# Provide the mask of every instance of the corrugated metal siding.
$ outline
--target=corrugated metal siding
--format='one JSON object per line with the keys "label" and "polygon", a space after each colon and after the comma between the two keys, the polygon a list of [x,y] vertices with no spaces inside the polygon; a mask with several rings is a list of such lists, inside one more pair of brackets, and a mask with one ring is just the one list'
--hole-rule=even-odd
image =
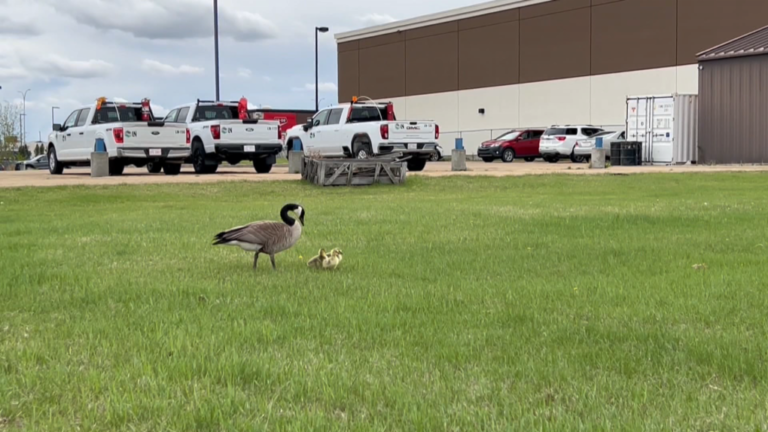
{"label": "corrugated metal siding", "polygon": [[699,109],[700,113],[699,134],[699,154],[701,163],[737,164],[742,163],[768,163],[768,55],[702,62],[699,74]]}
{"label": "corrugated metal siding", "polygon": [[768,26],[762,28],[698,54],[699,61],[756,55],[768,52]]}
{"label": "corrugated metal siding", "polygon": [[695,163],[698,161],[698,134],[699,108],[697,95],[675,95],[674,120],[674,144],[673,148],[674,162],[678,164]]}

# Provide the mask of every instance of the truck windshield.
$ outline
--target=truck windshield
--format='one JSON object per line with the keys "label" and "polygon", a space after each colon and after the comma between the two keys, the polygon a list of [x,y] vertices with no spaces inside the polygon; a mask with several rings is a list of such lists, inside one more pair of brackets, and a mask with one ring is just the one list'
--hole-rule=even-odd
{"label": "truck windshield", "polygon": [[237,106],[198,106],[192,121],[226,120],[231,119],[239,119],[239,115]]}
{"label": "truck windshield", "polygon": [[348,122],[350,123],[386,121],[387,119],[387,113],[386,106],[356,106],[352,108],[352,112]]}
{"label": "truck windshield", "polygon": [[[132,107],[108,105],[102,107],[96,111],[94,118],[94,123],[105,123],[128,122],[141,122],[141,107]],[[150,121],[154,121],[154,117],[150,111]]]}

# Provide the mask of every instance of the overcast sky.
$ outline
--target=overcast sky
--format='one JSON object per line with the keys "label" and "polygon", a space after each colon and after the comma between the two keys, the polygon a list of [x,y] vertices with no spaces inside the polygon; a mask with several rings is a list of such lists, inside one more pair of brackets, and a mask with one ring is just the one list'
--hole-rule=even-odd
{"label": "overcast sky", "polygon": [[[163,112],[176,105],[215,96],[214,76],[212,0],[0,0],[0,100],[21,100],[18,91],[32,89],[27,95],[27,137],[35,141],[40,131],[44,138],[50,131],[51,105],[62,107],[56,114],[56,122],[62,122],[73,109],[103,96],[136,101],[149,96],[156,111]],[[221,99],[235,100],[245,95],[253,105],[268,105],[274,108],[314,108],[314,26],[328,26],[332,31],[320,37],[320,89],[321,107],[336,102],[337,71],[336,48],[332,34],[484,2],[480,0],[389,0],[381,3],[356,0],[219,0]]]}

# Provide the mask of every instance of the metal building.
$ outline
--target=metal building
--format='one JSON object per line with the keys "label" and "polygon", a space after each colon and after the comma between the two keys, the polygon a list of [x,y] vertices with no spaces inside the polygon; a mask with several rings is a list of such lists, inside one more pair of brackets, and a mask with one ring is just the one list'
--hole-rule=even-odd
{"label": "metal building", "polygon": [[617,130],[624,128],[627,95],[694,94],[698,92],[697,53],[720,42],[731,39],[768,23],[768,0],[493,0],[483,3],[338,34],[338,101],[348,101],[353,96],[367,96],[373,99],[391,101],[399,118],[415,120],[435,120],[440,126],[442,147],[452,149],[454,138],[461,136],[468,153],[472,154],[480,143],[515,127],[547,127],[554,124],[591,124]]}
{"label": "metal building", "polygon": [[698,54],[699,68],[699,159],[701,163],[737,164],[742,163],[768,163],[768,26],[762,28],[705,51]]}

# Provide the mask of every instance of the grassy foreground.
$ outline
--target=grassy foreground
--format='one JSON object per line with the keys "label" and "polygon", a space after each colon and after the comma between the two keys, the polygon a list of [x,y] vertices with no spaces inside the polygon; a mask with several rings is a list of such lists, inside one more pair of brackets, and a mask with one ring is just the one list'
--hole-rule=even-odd
{"label": "grassy foreground", "polygon": [[[759,174],[592,176],[555,176],[491,179],[481,178],[409,179],[407,186],[322,190],[297,183],[237,183],[0,190],[0,429],[108,431],[324,431],[329,430],[382,431],[577,430],[600,431],[768,431],[768,222],[768,176]],[[307,207],[305,235],[294,249],[277,256],[277,273],[263,257],[255,274],[251,269],[252,256],[236,249],[209,247],[213,233],[248,221],[278,218],[279,207],[292,200]],[[341,247],[346,256],[337,272],[311,273],[304,264],[320,247]]]}

